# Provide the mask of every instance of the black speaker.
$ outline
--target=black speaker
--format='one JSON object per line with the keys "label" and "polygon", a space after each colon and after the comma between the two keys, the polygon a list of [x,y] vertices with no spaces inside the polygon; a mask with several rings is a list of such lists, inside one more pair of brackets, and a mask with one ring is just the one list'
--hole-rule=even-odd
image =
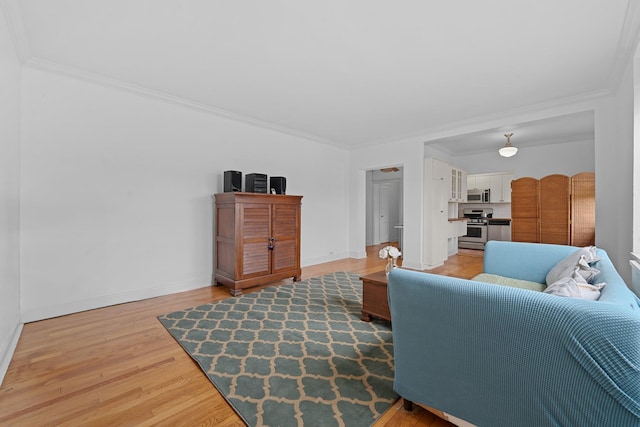
{"label": "black speaker", "polygon": [[267,175],[265,174],[251,173],[253,174],[247,174],[245,180],[245,192],[263,193],[267,193]]}
{"label": "black speaker", "polygon": [[270,177],[270,192],[273,194],[286,194],[286,178],[284,177]]}
{"label": "black speaker", "polygon": [[230,171],[224,171],[224,192],[242,192],[242,172],[228,170]]}

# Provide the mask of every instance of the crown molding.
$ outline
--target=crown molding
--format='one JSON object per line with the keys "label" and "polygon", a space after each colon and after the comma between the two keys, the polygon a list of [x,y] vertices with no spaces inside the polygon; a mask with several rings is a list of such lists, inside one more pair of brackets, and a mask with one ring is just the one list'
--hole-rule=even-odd
{"label": "crown molding", "polygon": [[372,146],[405,141],[426,142],[443,138],[521,123],[590,110],[594,110],[595,102],[612,94],[609,88],[573,96],[561,98],[539,103],[474,117],[464,120],[445,123],[423,129],[391,139],[369,141],[352,147],[352,149],[360,149]]}
{"label": "crown molding", "polygon": [[622,29],[619,39],[615,58],[610,75],[609,84],[612,92],[616,92],[621,83],[622,76],[629,62],[634,60],[637,48],[640,41],[640,3],[636,0],[629,0]]}
{"label": "crown molding", "polygon": [[20,63],[24,65],[29,59],[31,55],[28,39],[23,23],[20,6],[17,0],[0,0],[0,8],[4,13],[5,19],[16,54]]}
{"label": "crown molding", "polygon": [[158,100],[168,103],[207,113],[225,119],[300,138],[338,148],[345,149],[343,144],[311,134],[287,127],[271,123],[194,101],[181,97],[104,76],[39,58],[32,57],[23,65],[29,68],[52,73],[104,87],[134,94],[149,99]]}

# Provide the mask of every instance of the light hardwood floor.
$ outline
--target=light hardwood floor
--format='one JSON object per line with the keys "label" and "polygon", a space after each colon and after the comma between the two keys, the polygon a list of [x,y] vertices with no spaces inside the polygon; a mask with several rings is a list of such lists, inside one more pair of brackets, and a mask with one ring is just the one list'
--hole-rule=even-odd
{"label": "light hardwood floor", "polygon": [[[89,425],[102,426],[127,425],[244,426],[243,422],[197,366],[156,319],[158,315],[230,297],[226,287],[207,287],[191,291],[98,309],[26,324],[0,391],[0,426]],[[383,270],[386,262],[377,257],[380,246],[367,247],[368,258],[364,259],[346,259],[303,268],[302,280],[335,271],[349,271],[362,274]],[[420,426],[443,427],[451,424],[420,408],[416,408],[411,412],[405,411],[400,400],[376,422],[375,426]],[[471,278],[482,271],[482,251],[461,251],[459,255],[451,256],[444,266],[429,271],[464,278]]]}

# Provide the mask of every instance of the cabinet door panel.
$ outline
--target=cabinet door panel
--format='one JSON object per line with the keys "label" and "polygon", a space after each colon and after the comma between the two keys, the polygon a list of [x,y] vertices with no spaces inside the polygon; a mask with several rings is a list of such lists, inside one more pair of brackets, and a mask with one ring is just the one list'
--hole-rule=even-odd
{"label": "cabinet door panel", "polygon": [[270,273],[270,254],[269,247],[271,212],[270,206],[265,204],[244,204],[240,211],[241,217],[242,237],[242,241],[238,248],[242,256],[238,258],[242,260],[242,271],[238,274],[242,279],[254,276],[258,276]]}
{"label": "cabinet door panel", "polygon": [[267,242],[256,242],[254,243],[245,243],[243,246],[243,252],[242,256],[243,262],[243,271],[242,277],[247,278],[253,275],[259,276],[270,273],[270,256]]}
{"label": "cabinet door panel", "polygon": [[293,268],[299,268],[299,258],[297,254],[299,253],[299,242],[298,233],[300,217],[300,210],[299,206],[293,205],[273,205],[272,225],[273,229],[272,234],[275,239],[272,254],[272,268],[274,273]]}
{"label": "cabinet door panel", "polygon": [[245,240],[264,239],[267,241],[270,236],[270,209],[269,205],[245,205],[242,209],[242,218],[241,222],[242,232]]}
{"label": "cabinet door panel", "polygon": [[298,259],[297,255],[296,242],[292,239],[287,241],[276,241],[273,251],[273,256],[272,260],[273,266],[273,272],[276,273],[280,271],[293,268],[297,268],[297,263]]}
{"label": "cabinet door panel", "polygon": [[298,211],[299,209],[295,206],[284,205],[280,206],[276,205],[273,208],[273,228],[272,233],[275,238],[292,238],[296,236],[297,231]]}

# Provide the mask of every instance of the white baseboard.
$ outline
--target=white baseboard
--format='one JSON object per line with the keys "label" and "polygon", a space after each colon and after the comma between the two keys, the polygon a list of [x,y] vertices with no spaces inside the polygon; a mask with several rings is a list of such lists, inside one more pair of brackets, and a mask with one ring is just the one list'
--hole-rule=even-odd
{"label": "white baseboard", "polygon": [[89,310],[167,295],[205,287],[211,286],[211,280],[210,276],[204,276],[182,282],[151,288],[135,290],[128,292],[99,296],[92,298],[81,300],[72,301],[62,304],[32,308],[23,309],[21,315],[22,322],[26,323],[56,317]]}
{"label": "white baseboard", "polygon": [[307,259],[301,260],[301,265],[302,267],[315,265],[333,261],[343,259],[347,257],[347,253],[341,253],[337,254],[331,254],[326,256]]}
{"label": "white baseboard", "polygon": [[349,256],[350,258],[359,259],[367,258],[367,255],[366,250],[362,250],[360,251],[351,251],[349,252]]}
{"label": "white baseboard", "polygon": [[17,323],[15,327],[8,340],[0,346],[0,386],[1,386],[9,366],[18,343],[19,338],[23,327],[23,323]]}

